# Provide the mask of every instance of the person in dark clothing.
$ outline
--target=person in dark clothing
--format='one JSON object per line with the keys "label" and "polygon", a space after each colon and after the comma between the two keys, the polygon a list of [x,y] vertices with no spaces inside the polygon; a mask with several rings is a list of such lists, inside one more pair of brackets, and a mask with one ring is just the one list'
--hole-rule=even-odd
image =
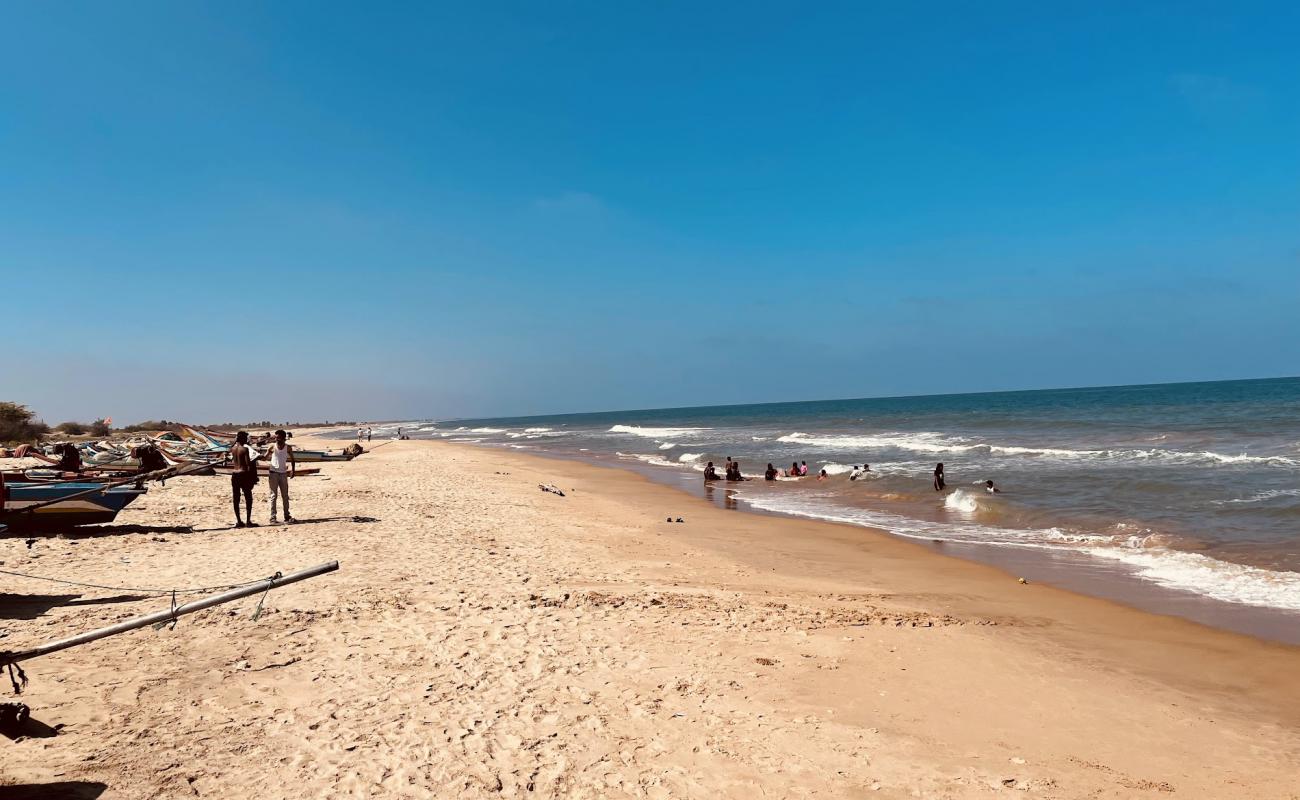
{"label": "person in dark clothing", "polygon": [[165,469],[169,466],[158,447],[152,443],[148,443],[134,447],[132,453],[140,462],[139,472],[147,473]]}
{"label": "person in dark clothing", "polygon": [[772,463],[768,463],[764,476],[766,481],[776,481],[780,471],[774,467]]}
{"label": "person in dark clothing", "polygon": [[[258,527],[252,520],[252,490],[258,479],[255,458],[248,444],[249,437],[247,431],[238,431],[236,438],[236,442],[231,452],[231,457],[235,470],[231,477],[232,496],[237,528],[250,527]],[[244,497],[247,522],[240,518],[240,495]]]}
{"label": "person in dark clothing", "polygon": [[934,489],[937,491],[943,491],[946,486],[944,474],[944,466],[942,462],[939,462],[936,467],[933,474],[934,478]]}
{"label": "person in dark clothing", "polygon": [[60,460],[57,465],[57,469],[61,471],[68,472],[80,473],[82,469],[82,461],[79,449],[74,445],[69,443],[59,445]]}
{"label": "person in dark clothing", "polygon": [[720,478],[712,461],[707,463],[704,473],[704,481],[715,481]]}

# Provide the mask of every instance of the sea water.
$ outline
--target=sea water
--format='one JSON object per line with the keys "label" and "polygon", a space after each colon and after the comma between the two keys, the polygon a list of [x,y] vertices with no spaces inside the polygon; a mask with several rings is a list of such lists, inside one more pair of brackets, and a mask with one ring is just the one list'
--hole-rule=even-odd
{"label": "sea water", "polygon": [[[1300,613],[1300,378],[703,407],[421,423],[404,431],[415,437],[519,448],[599,461],[631,464],[679,483],[700,482],[705,463],[737,459],[751,482],[717,486],[741,507],[882,528],[897,535],[932,541],[1075,555],[1156,586],[1235,604]],[[808,463],[809,478],[762,481],[768,462],[785,471],[796,461]],[[948,487],[940,493],[933,488],[933,470],[942,461]],[[867,463],[871,469],[862,480],[849,481],[850,471]],[[1001,493],[985,492],[985,480],[994,480]]]}

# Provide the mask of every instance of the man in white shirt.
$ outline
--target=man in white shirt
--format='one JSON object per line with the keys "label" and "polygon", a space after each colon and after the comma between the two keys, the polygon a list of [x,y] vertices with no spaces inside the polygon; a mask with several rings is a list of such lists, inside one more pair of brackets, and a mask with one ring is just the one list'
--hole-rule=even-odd
{"label": "man in white shirt", "polygon": [[282,429],[275,431],[274,440],[269,451],[269,473],[268,478],[270,493],[270,524],[277,524],[277,496],[282,496],[286,523],[296,522],[290,512],[288,479],[296,476],[296,460],[293,453],[293,446],[287,444],[286,432]]}

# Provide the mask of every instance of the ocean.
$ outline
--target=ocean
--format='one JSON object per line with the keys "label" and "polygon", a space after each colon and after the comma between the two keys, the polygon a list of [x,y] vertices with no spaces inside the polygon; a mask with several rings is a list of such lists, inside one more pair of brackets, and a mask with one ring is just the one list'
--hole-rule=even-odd
{"label": "ocean", "polygon": [[[752,482],[714,485],[706,494],[731,506],[881,528],[896,535],[936,542],[1074,558],[1067,563],[1093,565],[1166,590],[1254,608],[1300,612],[1300,378],[742,405],[406,423],[403,431],[415,438],[433,438],[632,466],[662,481],[703,490],[703,465],[735,458]],[[787,471],[794,461],[808,462],[809,478],[763,481],[767,463]],[[944,464],[948,489],[936,493],[931,475],[938,461]],[[871,465],[863,479],[849,480],[854,466]],[[1001,493],[985,492],[985,480],[994,480]]]}

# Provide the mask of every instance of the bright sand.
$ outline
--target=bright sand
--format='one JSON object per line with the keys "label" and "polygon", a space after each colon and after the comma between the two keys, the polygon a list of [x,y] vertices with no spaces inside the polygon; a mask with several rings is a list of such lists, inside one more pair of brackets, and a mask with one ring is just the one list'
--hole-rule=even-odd
{"label": "bright sand", "polygon": [[[341,571],[271,592],[259,621],[250,619],[257,597],[183,618],[174,631],[136,631],[26,663],[33,716],[59,735],[3,743],[0,784],[60,784],[102,798],[531,797],[786,797],[1295,798],[1300,790],[1300,650],[1064,592],[859,528],[729,511],[622,470],[435,442],[397,442],[291,483],[298,526],[232,530],[227,478],[182,478],[156,488],[118,517],[122,526],[100,536],[0,541],[4,569],[130,588],[230,583],[338,559]],[[5,577],[0,612],[4,648],[16,649],[168,606],[168,600]],[[10,788],[1,797],[59,797],[51,788]],[[267,522],[265,480],[257,486],[256,520]],[[568,496],[539,492],[538,483],[558,484]]]}

